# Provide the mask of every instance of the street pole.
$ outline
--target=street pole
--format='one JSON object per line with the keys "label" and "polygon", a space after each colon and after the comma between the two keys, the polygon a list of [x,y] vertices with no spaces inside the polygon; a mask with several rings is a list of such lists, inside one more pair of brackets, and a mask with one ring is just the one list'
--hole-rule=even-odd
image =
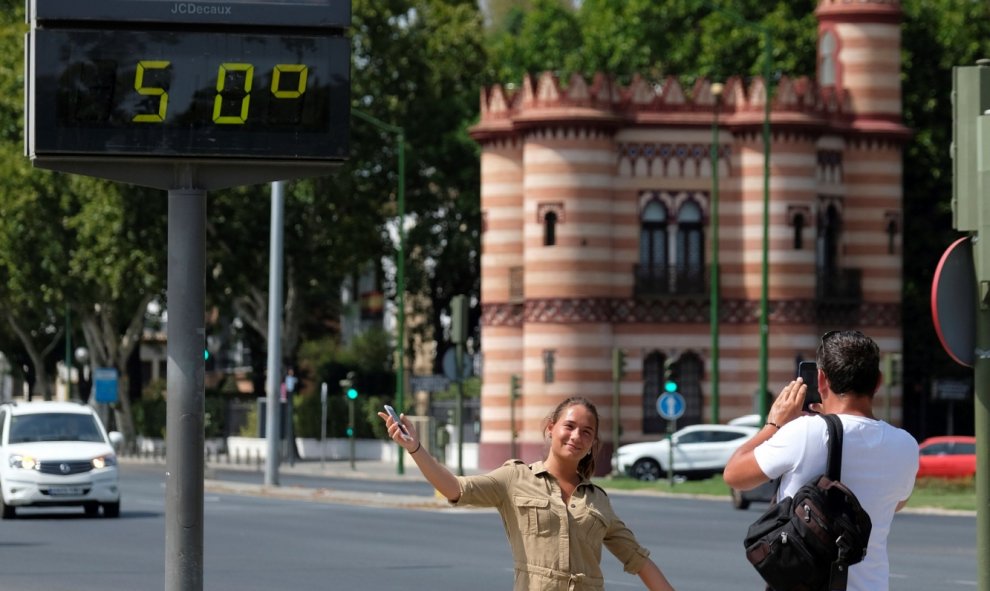
{"label": "street pole", "polygon": [[326,443],[326,429],[328,406],[328,387],[326,382],[323,382],[321,386],[321,439],[321,472],[325,467]]}
{"label": "street pole", "polygon": [[719,362],[720,348],[720,326],[719,309],[720,299],[719,208],[719,163],[720,159],[719,138],[719,114],[724,86],[720,83],[713,83],[711,87],[714,103],[710,158],[712,170],[711,226],[711,249],[712,255],[710,273],[710,319],[711,341],[711,424],[718,424],[720,420]]}
{"label": "street pole", "polygon": [[769,332],[768,289],[768,272],[770,184],[770,120],[772,89],[771,71],[772,49],[772,39],[769,29],[760,25],[753,25],[763,33],[764,43],[763,73],[765,92],[763,130],[764,171],[763,176],[762,260],[761,273],[760,331],[759,405],[761,424],[766,423],[768,412],[768,336]]}
{"label": "street pole", "polygon": [[988,201],[990,197],[990,89],[987,79],[990,74],[990,60],[982,59],[977,62],[980,73],[979,98],[980,107],[976,119],[977,124],[976,193],[970,197],[975,201],[978,216],[973,252],[977,290],[976,297],[976,316],[977,324],[974,357],[974,416],[975,436],[977,441],[975,483],[977,518],[976,528],[977,534],[976,546],[978,591],[990,591],[990,438],[990,356],[990,205]]}
{"label": "street pole", "polygon": [[167,332],[167,387],[169,395],[166,411],[166,591],[203,591],[204,508],[204,439],[205,392],[204,327],[206,205],[206,191],[197,189],[168,190],[167,296],[169,316]]}
{"label": "street pole", "polygon": [[266,430],[267,442],[265,486],[279,486],[279,444],[281,433],[279,417],[280,413],[281,349],[281,313],[283,306],[282,284],[283,270],[283,243],[284,181],[276,181],[271,184],[270,259],[269,288],[267,373],[267,426]]}
{"label": "street pole", "polygon": [[766,421],[769,403],[768,396],[768,336],[769,332],[768,287],[769,220],[770,166],[770,121],[772,90],[772,62],[773,48],[771,32],[764,25],[746,20],[741,14],[731,9],[720,7],[708,0],[707,5],[716,12],[724,14],[739,24],[754,30],[763,36],[763,62],[762,66],[765,94],[762,132],[763,150],[763,192],[761,266],[761,289],[759,319],[759,382],[757,394],[758,411],[763,425]]}
{"label": "street pole", "polygon": [[72,390],[72,371],[73,367],[72,358],[71,328],[70,311],[70,307],[67,302],[65,305],[65,319],[66,323],[64,363],[66,370],[66,394],[69,401],[73,401]]}
{"label": "street pole", "polygon": [[[351,109],[352,114],[382,130],[396,135],[397,163],[397,198],[399,243],[396,255],[397,279],[396,293],[397,319],[397,335],[395,347],[396,365],[396,382],[395,405],[400,413],[404,412],[404,389],[405,367],[404,361],[405,325],[405,305],[404,301],[405,283],[405,243],[406,239],[405,220],[405,151],[404,128],[391,125],[357,109]],[[404,474],[404,453],[398,453],[397,472],[400,475]]]}
{"label": "street pole", "polygon": [[990,591],[990,332],[990,60],[980,59],[975,66],[953,68],[952,106],[953,110],[951,155],[953,159],[953,228],[970,234],[972,241],[976,290],[974,301],[976,327],[974,349],[974,422],[976,442],[976,466],[975,471],[977,591]]}

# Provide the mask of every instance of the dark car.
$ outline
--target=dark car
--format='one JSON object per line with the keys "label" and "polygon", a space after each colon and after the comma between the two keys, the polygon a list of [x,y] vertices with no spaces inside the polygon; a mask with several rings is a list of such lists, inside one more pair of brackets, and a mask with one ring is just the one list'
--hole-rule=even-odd
{"label": "dark car", "polygon": [[964,436],[938,436],[926,439],[919,445],[919,466],[917,477],[960,478],[971,477],[975,475],[976,467],[976,437]]}
{"label": "dark car", "polygon": [[737,509],[743,510],[747,509],[752,502],[769,502],[773,501],[779,486],[780,479],[778,478],[746,491],[742,491],[735,489],[730,489],[732,505]]}

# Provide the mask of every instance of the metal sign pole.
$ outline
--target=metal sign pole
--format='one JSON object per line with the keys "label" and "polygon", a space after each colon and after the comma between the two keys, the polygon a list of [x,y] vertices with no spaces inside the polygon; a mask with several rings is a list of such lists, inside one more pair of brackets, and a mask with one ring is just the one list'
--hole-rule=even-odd
{"label": "metal sign pole", "polygon": [[203,352],[205,341],[204,317],[205,265],[206,191],[194,189],[178,189],[168,191],[168,227],[167,292],[169,313],[167,349],[168,355],[167,384],[169,394],[166,422],[166,591],[201,591],[203,587],[203,561],[204,539],[203,530],[205,375],[205,363]]}
{"label": "metal sign pole", "polygon": [[267,386],[267,446],[265,480],[267,486],[278,486],[279,443],[281,434],[279,416],[280,407],[281,357],[281,315],[283,304],[282,288],[284,188],[284,182],[273,182],[272,187],[271,198],[269,298],[268,321]]}

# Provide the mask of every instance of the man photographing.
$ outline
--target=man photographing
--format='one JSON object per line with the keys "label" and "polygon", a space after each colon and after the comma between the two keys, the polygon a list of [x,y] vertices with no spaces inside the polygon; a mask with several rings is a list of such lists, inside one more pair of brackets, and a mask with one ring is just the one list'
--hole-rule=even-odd
{"label": "man photographing", "polygon": [[[822,403],[812,406],[812,411],[838,415],[843,427],[842,480],[854,493],[872,520],[873,527],[865,559],[850,568],[847,590],[852,591],[886,591],[889,587],[889,563],[887,553],[887,539],[894,513],[905,505],[912,491],[918,466],[918,446],[912,435],[873,417],[873,400],[882,380],[879,364],[879,348],[873,340],[858,331],[832,331],[823,336],[817,351],[817,380]],[[725,482],[734,489],[747,490],[781,476],[777,499],[791,496],[810,479],[825,471],[828,449],[827,422],[802,411],[807,386],[799,377],[784,387],[769,411],[766,425],[734,453],[724,471]]]}

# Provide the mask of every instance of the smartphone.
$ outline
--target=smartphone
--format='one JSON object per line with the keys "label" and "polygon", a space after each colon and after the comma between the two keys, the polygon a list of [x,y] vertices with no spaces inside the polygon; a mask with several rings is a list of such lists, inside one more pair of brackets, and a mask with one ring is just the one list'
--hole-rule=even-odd
{"label": "smartphone", "polygon": [[401,420],[398,414],[392,406],[385,404],[384,408],[386,412],[395,422],[399,427],[400,431],[402,432],[403,438],[410,439],[409,434]]}
{"label": "smartphone", "polygon": [[810,361],[803,361],[799,363],[798,374],[807,386],[807,389],[803,409],[806,412],[811,412],[810,405],[814,403],[820,403],[821,399],[818,389],[818,371],[816,362]]}

